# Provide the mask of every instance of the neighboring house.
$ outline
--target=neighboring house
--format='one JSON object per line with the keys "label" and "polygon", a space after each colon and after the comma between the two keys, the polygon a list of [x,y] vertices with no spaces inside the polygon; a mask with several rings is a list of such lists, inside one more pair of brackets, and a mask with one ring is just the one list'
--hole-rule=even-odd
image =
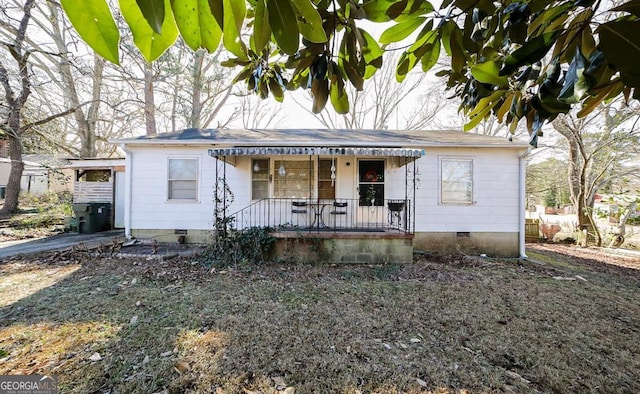
{"label": "neighboring house", "polygon": [[236,229],[258,226],[274,227],[278,237],[311,237],[327,240],[342,262],[410,261],[414,249],[442,252],[463,252],[496,256],[524,256],[525,162],[528,146],[501,138],[454,131],[324,130],[213,130],[187,129],[182,132],[114,141],[126,152],[125,231],[127,236],[175,242],[180,235],[188,242],[206,242],[213,228],[216,208],[234,221]]}
{"label": "neighboring house", "polygon": [[[70,174],[64,168],[68,161],[51,155],[37,155],[24,155],[23,158],[24,167],[21,182],[21,192],[27,192],[34,195],[41,195],[49,191],[59,192],[60,191],[70,190]],[[0,158],[0,198],[4,197],[5,188],[8,182],[11,168],[11,160],[7,158]]]}

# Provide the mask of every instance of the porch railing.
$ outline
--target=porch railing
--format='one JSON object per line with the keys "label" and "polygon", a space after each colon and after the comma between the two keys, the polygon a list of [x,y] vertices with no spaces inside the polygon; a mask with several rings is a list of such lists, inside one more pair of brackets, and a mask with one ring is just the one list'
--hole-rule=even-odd
{"label": "porch railing", "polygon": [[240,230],[252,227],[272,227],[281,231],[333,232],[376,231],[395,231],[405,233],[413,233],[413,228],[411,209],[411,200],[395,199],[367,201],[359,199],[311,200],[283,198],[270,198],[257,201],[246,207],[227,216],[233,220],[234,228]]}

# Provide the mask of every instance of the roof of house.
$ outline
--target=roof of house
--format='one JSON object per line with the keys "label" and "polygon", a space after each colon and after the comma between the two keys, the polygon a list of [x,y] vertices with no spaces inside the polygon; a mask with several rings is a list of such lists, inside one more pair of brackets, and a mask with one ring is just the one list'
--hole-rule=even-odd
{"label": "roof of house", "polygon": [[149,144],[166,145],[200,145],[228,147],[233,146],[240,147],[259,146],[263,147],[276,146],[332,146],[341,147],[345,146],[366,147],[493,147],[526,149],[529,145],[520,141],[509,141],[505,138],[452,130],[421,130],[417,131],[399,130],[366,130],[344,129],[198,129],[192,128],[175,133],[167,133],[128,139],[113,140],[110,142],[131,145],[145,145]]}

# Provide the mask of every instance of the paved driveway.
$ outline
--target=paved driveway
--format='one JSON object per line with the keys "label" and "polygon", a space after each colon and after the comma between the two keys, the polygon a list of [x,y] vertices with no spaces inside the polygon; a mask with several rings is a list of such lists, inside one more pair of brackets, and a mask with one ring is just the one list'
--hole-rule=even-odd
{"label": "paved driveway", "polygon": [[25,254],[56,250],[63,250],[82,244],[89,248],[95,247],[101,244],[110,244],[115,237],[124,238],[124,230],[112,230],[110,231],[91,234],[65,233],[43,238],[26,240],[3,242],[0,243],[0,258],[5,258],[20,254]]}

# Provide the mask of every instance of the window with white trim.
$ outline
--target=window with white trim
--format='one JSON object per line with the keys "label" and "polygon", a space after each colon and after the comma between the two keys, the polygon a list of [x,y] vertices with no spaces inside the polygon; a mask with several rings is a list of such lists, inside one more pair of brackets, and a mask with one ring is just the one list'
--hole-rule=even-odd
{"label": "window with white trim", "polygon": [[440,161],[440,173],[441,187],[440,202],[447,204],[473,204],[473,159],[447,158],[442,158]]}
{"label": "window with white trim", "polygon": [[279,198],[311,198],[313,191],[314,169],[314,163],[306,160],[276,160],[274,163],[274,197]]}
{"label": "window with white trim", "polygon": [[269,159],[252,159],[252,200],[264,199],[269,197],[269,174],[270,170],[269,165]]}
{"label": "window with white trim", "polygon": [[194,158],[168,158],[168,200],[197,200],[198,174],[198,159]]}

